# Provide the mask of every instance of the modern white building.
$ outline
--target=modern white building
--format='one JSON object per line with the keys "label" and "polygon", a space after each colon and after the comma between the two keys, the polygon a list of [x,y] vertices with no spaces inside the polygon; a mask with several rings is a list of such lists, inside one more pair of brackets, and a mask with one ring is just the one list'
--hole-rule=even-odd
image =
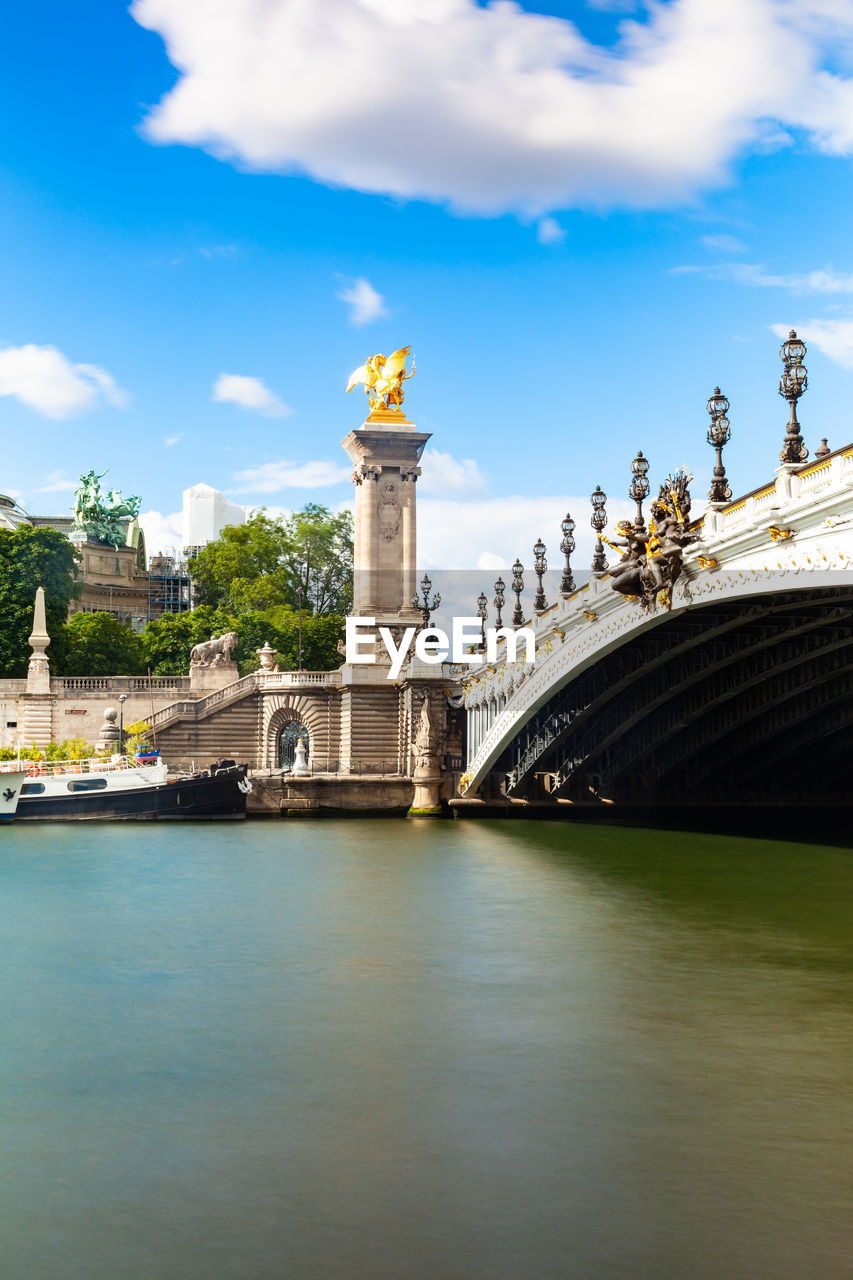
{"label": "modern white building", "polygon": [[196,555],[201,548],[218,537],[226,526],[244,524],[246,517],[245,508],[229,501],[223,493],[204,483],[200,483],[183,491],[183,521],[182,525],[184,554],[189,557]]}

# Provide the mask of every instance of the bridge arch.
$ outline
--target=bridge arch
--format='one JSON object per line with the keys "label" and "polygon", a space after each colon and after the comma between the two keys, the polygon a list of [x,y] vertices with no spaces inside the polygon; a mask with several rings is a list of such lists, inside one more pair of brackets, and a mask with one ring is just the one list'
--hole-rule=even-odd
{"label": "bridge arch", "polygon": [[[499,711],[499,689],[507,683],[509,668],[500,668],[469,683],[465,694],[469,715],[469,790],[486,782],[520,798],[542,798],[543,787],[552,797],[578,802],[596,797],[629,803],[753,801],[774,790],[806,798],[824,789],[853,737],[853,574],[847,568],[791,574],[741,570],[694,576],[677,589],[672,610],[643,615],[637,606],[605,596],[606,583],[597,583],[587,595],[585,612],[574,609],[574,626],[561,620],[548,628],[540,618],[537,666],[517,686]],[[822,768],[802,769],[796,761],[799,725],[821,755]],[[819,728],[829,716],[833,749],[826,746]]]}

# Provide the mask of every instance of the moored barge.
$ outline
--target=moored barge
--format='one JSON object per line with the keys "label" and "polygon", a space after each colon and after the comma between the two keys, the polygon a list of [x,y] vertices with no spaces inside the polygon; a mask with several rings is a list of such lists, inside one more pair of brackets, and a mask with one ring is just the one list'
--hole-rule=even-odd
{"label": "moored barge", "polygon": [[22,783],[14,821],[121,820],[196,820],[245,818],[247,796],[251,790],[246,767],[229,760],[216,763],[207,770],[170,776],[166,764],[157,758],[148,763],[124,756],[115,756],[109,761],[88,759],[31,765]]}

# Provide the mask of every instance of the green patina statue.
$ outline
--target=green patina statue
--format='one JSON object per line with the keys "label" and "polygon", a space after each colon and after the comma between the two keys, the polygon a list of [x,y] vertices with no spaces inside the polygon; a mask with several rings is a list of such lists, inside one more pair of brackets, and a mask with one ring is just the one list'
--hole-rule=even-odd
{"label": "green patina statue", "polygon": [[138,516],[142,501],[137,495],[123,499],[118,489],[110,489],[105,496],[101,493],[100,481],[107,473],[96,474],[93,469],[80,477],[80,485],[74,493],[74,528],[84,533],[88,539],[105,543],[117,547],[126,545],[128,540],[128,526],[121,520],[128,517],[133,521]]}

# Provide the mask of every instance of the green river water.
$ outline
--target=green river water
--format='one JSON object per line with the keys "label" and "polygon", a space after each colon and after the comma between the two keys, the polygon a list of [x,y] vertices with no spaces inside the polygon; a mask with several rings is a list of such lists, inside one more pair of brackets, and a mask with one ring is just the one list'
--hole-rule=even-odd
{"label": "green river water", "polygon": [[851,935],[853,852],[832,847],[573,824],[366,820],[165,826],[61,825],[0,831],[0,1071],[0,1275],[5,1280],[409,1280],[594,1280],[845,1279],[853,1274],[853,941]]}

